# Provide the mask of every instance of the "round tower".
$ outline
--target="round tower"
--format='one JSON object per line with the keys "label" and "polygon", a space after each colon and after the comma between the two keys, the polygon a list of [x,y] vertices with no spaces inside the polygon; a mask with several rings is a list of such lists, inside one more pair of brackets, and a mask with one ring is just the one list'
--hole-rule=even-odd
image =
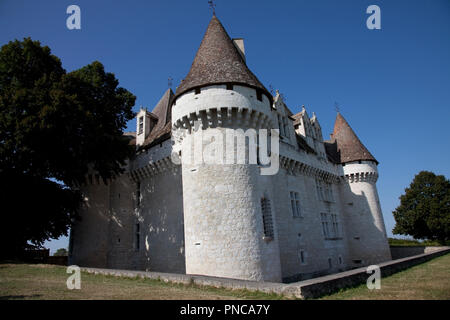
{"label": "round tower", "polygon": [[354,266],[374,264],[391,259],[390,250],[376,185],[378,178],[378,172],[377,168],[378,162],[361,142],[344,118],[338,112],[332,138],[336,148],[336,155],[342,166],[343,183],[341,183],[341,196],[350,252]]}
{"label": "round tower", "polygon": [[249,157],[243,163],[234,158],[237,152],[249,152],[248,143],[242,151],[234,143],[232,149],[233,162],[227,162],[230,156],[225,149],[212,151],[218,156],[213,162],[202,158],[206,153],[211,141],[225,141],[230,129],[242,129],[238,134],[243,134],[248,129],[271,128],[270,113],[273,98],[246,65],[243,55],[243,42],[239,41],[239,51],[217,18],[213,16],[188,75],[176,90],[172,108],[172,127],[176,153],[181,155],[182,170],[185,240],[186,273],[252,280],[281,281],[280,258],[274,216],[270,211],[270,197],[260,186],[265,177],[260,175],[260,167],[256,164],[249,163]]}

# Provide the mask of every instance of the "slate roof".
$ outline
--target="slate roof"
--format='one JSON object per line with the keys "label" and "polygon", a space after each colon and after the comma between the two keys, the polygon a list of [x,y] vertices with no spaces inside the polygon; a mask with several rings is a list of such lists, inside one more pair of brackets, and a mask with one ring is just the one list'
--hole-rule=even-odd
{"label": "slate roof", "polygon": [[175,98],[188,91],[209,85],[230,83],[233,84],[240,84],[262,90],[273,104],[273,97],[252,72],[250,71],[245,62],[218,18],[214,15],[211,20],[196,55],[189,72],[186,77],[177,88]]}
{"label": "slate roof", "polygon": [[[145,140],[143,144],[139,149],[147,149],[168,139],[171,137],[171,105],[174,95],[173,91],[169,88],[164,94],[151,113],[152,115],[156,116],[158,120],[157,123],[148,136]],[[133,139],[130,143],[135,144],[137,140]]]}
{"label": "slate roof", "polygon": [[325,142],[326,151],[330,159],[331,160],[336,163],[344,163],[362,160],[378,162],[375,158],[362,143],[342,115],[339,112],[337,115],[333,132],[331,136],[331,140]]}

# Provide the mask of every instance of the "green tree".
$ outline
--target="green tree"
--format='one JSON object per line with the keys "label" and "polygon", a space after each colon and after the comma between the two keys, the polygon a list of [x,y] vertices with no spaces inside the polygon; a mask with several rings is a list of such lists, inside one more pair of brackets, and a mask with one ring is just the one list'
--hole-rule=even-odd
{"label": "green tree", "polygon": [[2,199],[2,222],[0,226],[0,255],[11,255],[25,248],[29,242],[40,247],[45,240],[67,234],[68,227],[76,216],[76,212],[81,200],[80,194],[73,188],[74,182],[81,182],[89,170],[94,170],[102,179],[109,179],[122,172],[125,160],[133,154],[127,138],[122,134],[127,122],[133,118],[132,108],[135,102],[135,96],[125,89],[118,86],[118,81],[112,73],[105,72],[103,65],[96,61],[78,70],[68,73],[62,67],[60,59],[53,55],[47,46],[41,46],[39,42],[27,38],[22,41],[12,41],[0,48],[0,192]]}
{"label": "green tree", "polygon": [[67,256],[68,254],[68,253],[67,249],[63,248],[58,248],[60,249],[57,249],[53,256]]}
{"label": "green tree", "polygon": [[410,235],[417,239],[423,239],[436,240],[442,243],[449,241],[450,237],[450,181],[446,179],[443,175],[435,175],[434,173],[426,171],[421,171],[414,179],[409,187],[405,189],[405,193],[400,198],[400,204],[393,213],[396,223],[393,234]]}

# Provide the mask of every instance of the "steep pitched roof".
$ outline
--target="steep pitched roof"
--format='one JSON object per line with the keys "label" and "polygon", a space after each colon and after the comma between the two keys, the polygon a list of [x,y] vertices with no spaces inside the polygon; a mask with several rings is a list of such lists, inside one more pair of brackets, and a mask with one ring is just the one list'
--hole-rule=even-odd
{"label": "steep pitched roof", "polygon": [[169,88],[164,94],[153,110],[152,112],[158,119],[158,121],[156,127],[151,131],[155,130],[159,130],[163,128],[170,119],[171,117],[171,104],[170,104],[174,95],[172,90]]}
{"label": "steep pitched roof", "polygon": [[158,119],[157,123],[148,136],[145,140],[141,148],[148,148],[165,140],[171,137],[171,103],[174,96],[173,91],[169,88],[164,94],[153,110],[152,112]]}
{"label": "steep pitched roof", "polygon": [[186,92],[195,88],[208,85],[229,83],[242,84],[251,87],[263,90],[269,99],[273,99],[271,95],[252,72],[251,72],[218,18],[214,15],[211,20],[188,74],[178,87],[176,91],[175,98]]}
{"label": "steep pitched roof", "polygon": [[341,163],[363,160],[373,161],[378,164],[378,162],[374,157],[362,143],[342,115],[338,112],[335,123],[334,130],[331,136],[331,141],[325,142],[325,147],[328,155],[334,162]]}

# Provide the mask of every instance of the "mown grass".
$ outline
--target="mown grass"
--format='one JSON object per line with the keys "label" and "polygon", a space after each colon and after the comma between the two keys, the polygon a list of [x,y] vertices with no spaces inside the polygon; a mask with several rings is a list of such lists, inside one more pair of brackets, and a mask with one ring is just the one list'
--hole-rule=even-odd
{"label": "mown grass", "polygon": [[81,290],[68,290],[65,282],[70,274],[66,274],[66,268],[61,266],[35,264],[37,265],[21,264],[0,264],[0,299],[43,299],[47,300],[84,299],[105,299],[120,300],[125,299],[138,300],[142,299],[165,300],[183,300],[187,299],[200,300],[242,299],[263,300],[281,299],[285,298],[279,295],[260,292],[253,292],[246,290],[233,290],[221,288],[199,286],[194,284],[187,285],[170,283],[151,279],[118,277],[106,275],[95,275],[83,272],[81,274]]}
{"label": "mown grass", "polygon": [[[81,277],[81,290],[68,290],[66,284],[69,274],[66,273],[66,267],[50,265],[8,264],[0,264],[0,299],[34,299],[55,300],[68,299],[101,300],[105,299],[118,300],[128,299],[135,300],[145,299],[160,300],[188,300],[248,299],[257,300],[288,299],[280,295],[257,292],[200,286],[193,284],[186,285],[169,283],[157,280],[137,278],[129,278],[101,275],[95,275],[82,272]],[[320,299],[343,299],[347,300],[374,299],[396,300],[413,299],[423,299],[432,300],[439,299],[450,300],[450,253],[430,261],[381,279],[381,290],[369,290],[365,284],[323,297]]]}
{"label": "mown grass", "polygon": [[354,288],[344,289],[337,293],[322,297],[322,299],[343,300],[450,300],[450,253],[427,262],[410,268],[381,279],[381,289],[377,290],[369,290],[365,283]]}

